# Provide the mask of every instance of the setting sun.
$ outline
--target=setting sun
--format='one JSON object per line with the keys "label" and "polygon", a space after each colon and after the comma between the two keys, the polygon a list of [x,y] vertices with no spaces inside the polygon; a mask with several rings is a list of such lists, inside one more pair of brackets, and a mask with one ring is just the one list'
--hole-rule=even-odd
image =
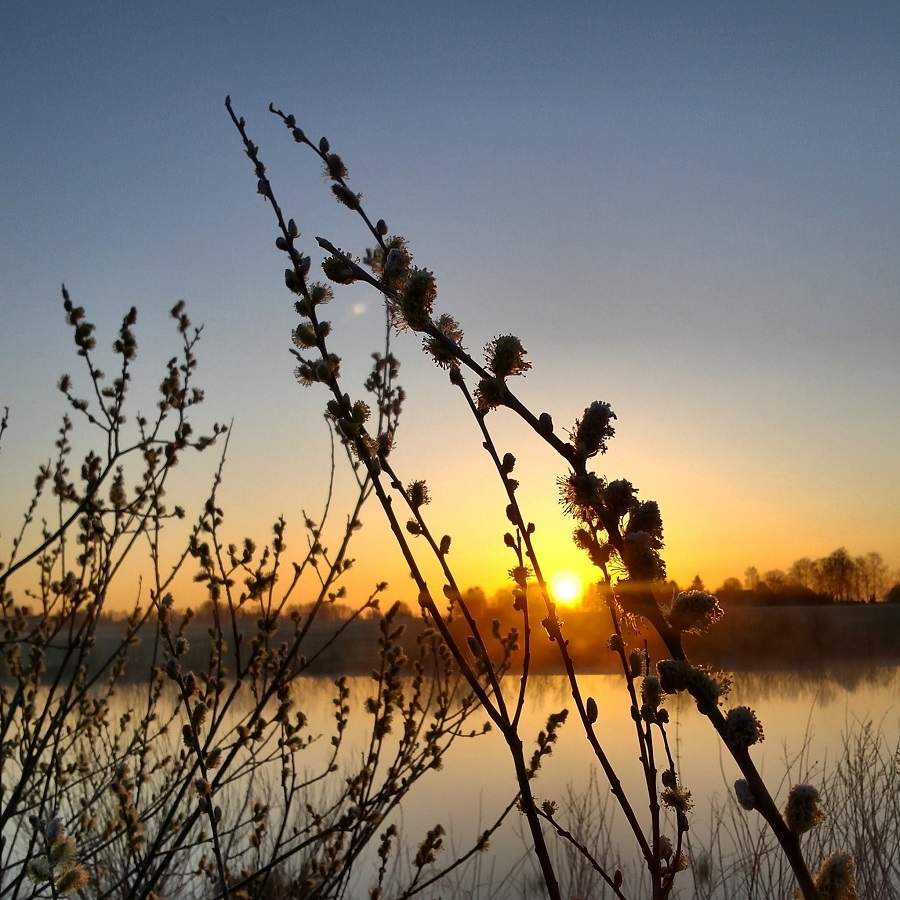
{"label": "setting sun", "polygon": [[575,573],[565,571],[554,574],[549,581],[552,593],[557,602],[565,606],[574,606],[579,602],[582,596],[582,585],[581,580]]}

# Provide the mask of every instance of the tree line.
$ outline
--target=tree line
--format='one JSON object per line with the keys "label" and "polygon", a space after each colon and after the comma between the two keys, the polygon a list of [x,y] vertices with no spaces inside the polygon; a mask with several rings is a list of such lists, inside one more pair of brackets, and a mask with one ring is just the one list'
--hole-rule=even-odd
{"label": "tree line", "polygon": [[[758,598],[772,597],[788,601],[818,598],[823,601],[836,603],[885,601],[900,602],[900,570],[892,570],[880,553],[875,551],[853,557],[844,547],[840,547],[818,559],[806,557],[796,560],[786,569],[771,569],[761,574],[755,565],[745,569],[743,581],[735,577],[727,578],[716,592],[722,597],[754,596]],[[701,582],[698,575],[694,583]]]}

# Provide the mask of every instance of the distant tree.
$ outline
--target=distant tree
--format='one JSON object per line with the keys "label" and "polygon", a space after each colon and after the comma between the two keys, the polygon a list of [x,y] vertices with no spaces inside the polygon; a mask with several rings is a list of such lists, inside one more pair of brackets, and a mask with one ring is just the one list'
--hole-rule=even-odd
{"label": "distant tree", "polygon": [[[339,602],[332,601],[320,604],[316,617],[320,622],[334,623],[345,622],[353,615],[354,609],[347,605]],[[304,615],[309,615],[313,613],[314,603],[301,605],[301,609]]]}
{"label": "distant tree", "polygon": [[751,566],[746,569],[744,574],[745,578],[745,586],[747,590],[754,591],[758,588],[760,580],[759,574],[757,569],[755,566]]}
{"label": "distant tree", "polygon": [[900,581],[891,587],[887,592],[885,596],[885,602],[900,604]]}
{"label": "distant tree", "polygon": [[698,590],[702,591],[705,590],[705,585],[699,574],[694,576],[689,589],[694,590]]}
{"label": "distant tree", "polygon": [[880,553],[876,552],[872,552],[857,558],[856,563],[858,571],[858,579],[861,589],[860,596],[870,601],[882,597],[890,584],[888,567]]}
{"label": "distant tree", "polygon": [[[393,613],[393,618],[398,619],[407,619],[418,618],[418,614],[414,613],[412,608],[408,603],[401,601],[396,601],[396,608]],[[365,611],[359,618],[365,620],[380,621],[383,617],[384,613],[384,609],[391,608],[392,604],[385,603]],[[339,615],[335,621],[342,621]]]}
{"label": "distant tree", "polygon": [[763,579],[768,587],[774,592],[783,592],[788,584],[788,578],[784,571],[779,569],[773,569],[765,573]]}
{"label": "distant tree", "polygon": [[845,548],[841,547],[832,552],[829,556],[820,561],[823,584],[826,593],[830,594],[836,601],[845,601],[853,599],[853,591],[856,565]]}
{"label": "distant tree", "polygon": [[487,598],[483,589],[478,586],[467,588],[464,596],[464,600],[469,610],[476,619],[483,618],[487,612]]}
{"label": "distant tree", "polygon": [[865,601],[867,597],[865,570],[866,568],[866,560],[864,556],[857,556],[852,558],[853,563],[853,567],[850,578],[851,582],[850,596],[854,599]]}
{"label": "distant tree", "polygon": [[722,595],[733,595],[741,593],[743,589],[743,585],[739,579],[735,577],[730,577],[725,579],[725,580],[716,593]]}
{"label": "distant tree", "polygon": [[791,566],[789,570],[788,575],[791,581],[805,588],[811,589],[815,589],[819,579],[818,564],[809,558],[805,557],[795,561]]}

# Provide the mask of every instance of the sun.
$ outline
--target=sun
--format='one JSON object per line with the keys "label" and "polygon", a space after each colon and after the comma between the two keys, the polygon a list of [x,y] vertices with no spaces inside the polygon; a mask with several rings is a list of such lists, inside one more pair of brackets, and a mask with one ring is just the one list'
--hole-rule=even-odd
{"label": "sun", "polygon": [[574,606],[580,601],[583,591],[581,579],[574,573],[567,571],[562,571],[554,574],[550,580],[551,591],[556,601],[563,606]]}

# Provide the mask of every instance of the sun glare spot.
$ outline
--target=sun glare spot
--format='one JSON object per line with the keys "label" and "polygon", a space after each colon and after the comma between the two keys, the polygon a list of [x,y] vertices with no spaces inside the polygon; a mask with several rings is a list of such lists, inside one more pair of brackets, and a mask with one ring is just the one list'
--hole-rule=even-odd
{"label": "sun glare spot", "polygon": [[572,572],[558,572],[552,576],[550,583],[551,591],[556,601],[565,606],[574,606],[579,602],[582,596],[582,584],[580,578]]}

